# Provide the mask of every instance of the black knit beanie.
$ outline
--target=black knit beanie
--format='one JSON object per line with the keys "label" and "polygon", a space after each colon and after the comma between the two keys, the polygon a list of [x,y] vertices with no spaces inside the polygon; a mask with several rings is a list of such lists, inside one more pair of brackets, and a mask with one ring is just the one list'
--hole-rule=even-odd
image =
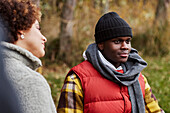
{"label": "black knit beanie", "polygon": [[116,12],[111,12],[104,14],[99,20],[97,24],[96,23],[95,32],[95,39],[96,43],[98,43],[114,38],[119,37],[123,37],[127,36],[132,37],[132,30],[131,28],[126,21],[121,18],[120,17]]}

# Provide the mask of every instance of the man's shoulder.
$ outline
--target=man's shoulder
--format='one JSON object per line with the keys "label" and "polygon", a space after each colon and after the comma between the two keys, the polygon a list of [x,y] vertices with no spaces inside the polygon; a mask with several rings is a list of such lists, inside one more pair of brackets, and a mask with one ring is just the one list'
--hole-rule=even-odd
{"label": "man's shoulder", "polygon": [[88,64],[88,66],[92,66],[92,64],[87,60],[84,61],[77,65],[72,68],[79,67],[86,67]]}
{"label": "man's shoulder", "polygon": [[82,62],[76,66],[75,66],[70,70],[71,74],[73,72],[80,77],[80,76],[84,78],[85,77],[94,76],[99,74],[99,73],[93,66],[89,61],[86,60]]}
{"label": "man's shoulder", "polygon": [[93,65],[88,61],[86,60],[84,61],[79,64],[75,66],[70,70],[74,70],[73,71],[75,70],[80,71],[84,71],[88,70],[95,67],[93,67]]}

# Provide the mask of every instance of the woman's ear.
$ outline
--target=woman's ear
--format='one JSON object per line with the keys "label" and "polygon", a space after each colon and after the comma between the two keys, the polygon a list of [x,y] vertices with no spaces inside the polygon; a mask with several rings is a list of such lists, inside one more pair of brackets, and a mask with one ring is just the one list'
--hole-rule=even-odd
{"label": "woman's ear", "polygon": [[97,44],[100,51],[102,51],[104,48],[104,42],[99,43]]}
{"label": "woman's ear", "polygon": [[24,33],[22,30],[19,30],[18,33],[18,35],[20,35]]}
{"label": "woman's ear", "polygon": [[22,31],[18,31],[18,33],[17,34],[19,40],[19,38],[24,39],[24,37],[25,33]]}

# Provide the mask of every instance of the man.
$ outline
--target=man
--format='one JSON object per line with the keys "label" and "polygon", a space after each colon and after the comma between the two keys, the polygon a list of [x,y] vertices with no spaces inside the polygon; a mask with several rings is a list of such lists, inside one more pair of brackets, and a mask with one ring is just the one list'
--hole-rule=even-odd
{"label": "man", "polygon": [[137,50],[131,48],[132,30],[128,24],[115,12],[109,12],[101,17],[98,22],[95,29],[95,43],[90,45],[85,52],[86,60],[78,65],[71,69],[66,77],[62,90],[59,102],[58,109],[58,113],[121,113],[153,113],[164,113],[159,106],[156,99],[152,93],[147,81],[145,77],[140,73],[148,64],[138,55]]}

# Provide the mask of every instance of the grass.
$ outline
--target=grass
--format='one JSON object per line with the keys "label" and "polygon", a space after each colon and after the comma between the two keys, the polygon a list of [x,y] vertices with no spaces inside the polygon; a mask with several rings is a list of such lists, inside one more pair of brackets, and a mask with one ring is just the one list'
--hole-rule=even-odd
{"label": "grass", "polygon": [[69,70],[69,68],[64,64],[63,64],[59,66],[55,64],[53,64],[47,67],[43,67],[43,74],[44,76],[47,80],[51,88],[51,91],[54,102],[57,107],[59,99],[60,95],[60,92],[62,88],[64,81],[66,75]]}
{"label": "grass", "polygon": [[[170,65],[170,59],[168,56],[163,58],[153,57],[144,57],[144,58],[148,63],[148,67],[145,69],[144,69],[142,73],[146,76],[154,94],[159,102],[159,104],[163,110],[167,113],[170,113],[170,107],[169,109],[170,103],[170,69],[169,71]],[[52,94],[54,101],[57,107],[60,94],[60,91],[62,87],[64,80],[64,79],[66,75],[69,70],[69,68],[65,65],[64,64],[59,66],[55,64],[51,65],[50,66],[50,67],[43,68],[43,74],[47,80],[50,85],[52,90]]]}
{"label": "grass", "polygon": [[143,72],[143,73],[147,78],[150,85],[154,94],[158,100],[161,107],[166,113],[170,113],[170,107],[169,109],[170,103],[170,57],[167,56],[166,58],[153,58],[147,57],[144,59],[148,62],[148,66]]}

